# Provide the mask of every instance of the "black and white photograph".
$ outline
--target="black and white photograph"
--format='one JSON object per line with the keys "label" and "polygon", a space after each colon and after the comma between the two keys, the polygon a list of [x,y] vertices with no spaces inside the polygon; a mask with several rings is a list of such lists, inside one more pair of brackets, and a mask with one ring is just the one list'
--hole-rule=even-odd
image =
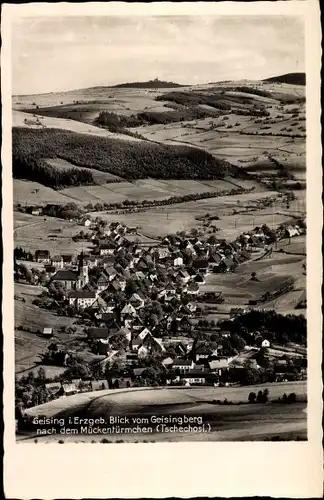
{"label": "black and white photograph", "polygon": [[306,102],[305,25],[302,16],[264,15],[79,16],[22,17],[14,20],[11,28],[14,328],[15,350],[15,430],[17,443],[137,443],[235,441],[307,441],[307,334],[306,249],[307,222],[306,203]]}

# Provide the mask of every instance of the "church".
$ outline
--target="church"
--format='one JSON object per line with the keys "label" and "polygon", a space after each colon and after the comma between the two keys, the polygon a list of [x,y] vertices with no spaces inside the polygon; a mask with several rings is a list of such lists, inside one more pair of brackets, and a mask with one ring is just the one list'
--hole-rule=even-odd
{"label": "church", "polygon": [[83,251],[79,258],[78,271],[68,270],[58,270],[53,276],[51,281],[60,283],[64,286],[66,290],[71,290],[75,289],[78,290],[82,290],[89,282],[88,267],[87,262],[83,253]]}

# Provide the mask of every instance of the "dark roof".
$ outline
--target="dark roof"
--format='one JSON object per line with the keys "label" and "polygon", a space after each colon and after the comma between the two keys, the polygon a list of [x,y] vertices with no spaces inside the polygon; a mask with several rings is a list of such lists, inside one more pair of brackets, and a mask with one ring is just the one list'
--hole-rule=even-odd
{"label": "dark roof", "polygon": [[73,255],[71,254],[65,254],[67,255],[62,255],[63,260],[64,262],[68,262],[73,260]]}
{"label": "dark roof", "polygon": [[51,272],[49,273],[54,272],[56,271],[56,267],[55,266],[47,265],[49,266],[45,266],[46,273],[47,272]]}
{"label": "dark roof", "polygon": [[197,259],[193,261],[193,267],[197,269],[198,268],[207,268],[208,266],[208,260],[202,259]]}
{"label": "dark roof", "polygon": [[189,366],[192,364],[192,360],[180,360],[176,359],[175,361],[174,359],[174,365],[178,365]]}
{"label": "dark roof", "polygon": [[39,257],[44,257],[49,258],[50,256],[50,252],[47,250],[36,250],[35,254],[36,258]]}
{"label": "dark roof", "polygon": [[52,280],[63,281],[76,281],[77,279],[77,272],[76,272],[69,270],[60,270],[56,272],[56,273],[52,278]]}
{"label": "dark roof", "polygon": [[100,244],[99,248],[100,250],[103,249],[115,249],[116,247],[116,243],[112,242],[108,242],[110,243]]}
{"label": "dark roof", "polygon": [[70,298],[95,298],[96,296],[95,292],[84,290],[74,290],[70,292],[69,297]]}

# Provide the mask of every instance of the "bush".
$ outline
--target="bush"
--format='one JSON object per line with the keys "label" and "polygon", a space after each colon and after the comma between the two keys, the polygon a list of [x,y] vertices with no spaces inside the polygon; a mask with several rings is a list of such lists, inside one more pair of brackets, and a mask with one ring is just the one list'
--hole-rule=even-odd
{"label": "bush", "polygon": [[250,392],[249,397],[248,395],[248,399],[249,403],[255,403],[256,399],[256,393],[254,392]]}

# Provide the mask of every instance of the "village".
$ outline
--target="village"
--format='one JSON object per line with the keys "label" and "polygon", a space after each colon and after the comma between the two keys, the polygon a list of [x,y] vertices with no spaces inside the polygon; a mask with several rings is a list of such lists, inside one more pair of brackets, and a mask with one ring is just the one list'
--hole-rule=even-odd
{"label": "village", "polygon": [[[42,294],[33,301],[40,308],[75,319],[75,325],[68,331],[74,343],[72,348],[60,342],[60,330],[44,324],[42,331],[34,332],[50,340],[42,358],[42,365],[65,367],[64,373],[49,380],[42,367],[37,376],[29,373],[18,382],[17,397],[21,408],[34,406],[62,396],[101,389],[152,386],[206,385],[223,386],[306,379],[305,325],[300,326],[298,317],[282,316],[272,311],[265,311],[259,306],[272,297],[270,293],[251,301],[241,308],[230,308],[230,317],[217,321],[206,319],[205,311],[211,307],[216,310],[226,301],[217,288],[212,292],[202,292],[201,288],[213,274],[234,273],[241,264],[254,259],[267,258],[280,240],[306,234],[306,224],[302,219],[293,225],[281,225],[275,231],[264,225],[242,234],[232,242],[218,239],[216,234],[209,235],[196,231],[166,236],[154,245],[141,244],[137,236],[138,228],[128,227],[121,223],[83,217],[79,223],[86,228],[73,238],[83,242],[85,249],[76,255],[51,255],[49,250],[39,248],[34,254],[16,247],[14,257],[14,282],[42,286]],[[80,353],[86,351],[93,357],[85,363]],[[293,339],[288,335],[290,328],[297,330]],[[273,297],[288,290],[279,289],[272,293]],[[257,280],[256,273],[252,273],[250,280]],[[35,390],[29,390],[34,381]],[[26,380],[30,387],[26,391]],[[271,319],[264,323],[264,317]]]}

